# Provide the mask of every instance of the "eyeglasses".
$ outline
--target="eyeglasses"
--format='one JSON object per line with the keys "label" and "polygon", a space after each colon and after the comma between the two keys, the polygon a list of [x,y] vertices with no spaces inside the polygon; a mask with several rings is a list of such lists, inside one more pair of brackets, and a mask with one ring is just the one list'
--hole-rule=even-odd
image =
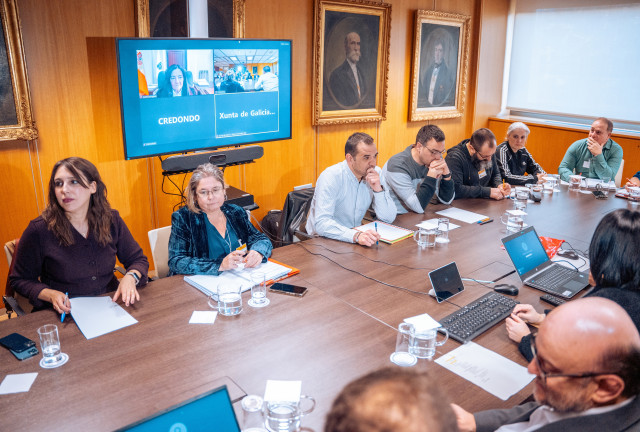
{"label": "eyeglasses", "polygon": [[224,188],[222,187],[216,187],[210,190],[201,190],[197,191],[198,196],[202,198],[205,198],[211,195],[212,196],[216,194],[218,194],[224,190]]}
{"label": "eyeglasses", "polygon": [[542,368],[536,348],[535,340],[536,336],[532,335],[530,344],[538,372],[538,374],[545,385],[548,378],[562,377],[569,378],[583,378],[592,377],[600,375],[606,375],[610,374],[617,375],[619,372],[590,372],[578,374],[554,373],[548,373]]}
{"label": "eyeglasses", "polygon": [[442,151],[440,151],[424,146],[427,150],[429,150],[432,156],[437,157],[443,157],[446,152],[446,149]]}
{"label": "eyeglasses", "polygon": [[494,154],[488,155],[483,155],[479,152],[477,151],[475,152],[477,156],[477,157],[481,159],[482,160],[487,161],[491,159],[493,155]]}

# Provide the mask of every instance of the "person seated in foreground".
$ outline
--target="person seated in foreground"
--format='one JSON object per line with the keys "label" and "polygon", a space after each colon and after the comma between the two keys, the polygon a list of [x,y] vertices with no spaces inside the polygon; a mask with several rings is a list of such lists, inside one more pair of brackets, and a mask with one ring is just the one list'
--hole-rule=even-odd
{"label": "person seated in foreground", "polygon": [[620,167],[623,155],[623,151],[622,147],[610,138],[613,130],[613,123],[606,118],[602,117],[595,120],[591,126],[588,138],[582,139],[575,142],[568,148],[558,170],[561,179],[568,182],[569,176],[575,173],[588,178],[592,178],[601,179],[605,178],[614,179]]}
{"label": "person seated in foreground", "polygon": [[225,75],[225,79],[219,86],[219,90],[226,93],[234,93],[243,92],[246,90],[242,86],[236,79],[236,75],[233,69],[229,69]]}
{"label": "person seated in foreground", "polygon": [[507,140],[499,145],[497,151],[497,162],[501,176],[508,183],[512,185],[524,185],[532,183],[541,183],[546,173],[542,168],[533,158],[525,146],[530,132],[529,128],[523,122],[515,122],[510,125],[507,132]]}
{"label": "person seated in foreground", "polygon": [[398,214],[403,214],[410,210],[417,213],[423,213],[431,200],[435,195],[442,204],[450,204],[454,197],[454,184],[448,167],[442,156],[445,151],[445,134],[437,125],[425,125],[418,131],[415,143],[409,146],[403,151],[391,157],[382,170],[382,176],[385,184],[390,187],[390,193],[395,203]]}
{"label": "person seated in foreground", "polygon": [[372,206],[378,219],[385,222],[393,222],[396,216],[396,207],[388,191],[381,183],[380,168],[376,166],[378,152],[372,137],[365,133],[357,132],[350,136],[345,145],[345,160],[324,170],[318,178],[306,225],[307,234],[322,236],[346,242],[356,243],[365,246],[373,246],[381,237],[375,230],[359,231],[352,228],[360,226],[367,210]]}
{"label": "person seated in foreground", "polygon": [[441,392],[434,384],[427,372],[393,367],[388,367],[370,373],[348,384],[336,398],[327,417],[324,432],[453,432],[458,431],[454,414]]}
{"label": "person seated in foreground", "polygon": [[640,336],[630,317],[619,305],[608,299],[592,297],[579,299],[563,304],[545,319],[532,343],[535,358],[528,364],[528,372],[535,374],[533,394],[536,402],[525,403],[510,409],[489,410],[472,414],[452,403],[460,430],[464,432],[475,431],[561,431],[600,432],[635,431],[640,430],[640,347]]}
{"label": "person seated in foreground", "polygon": [[496,148],[496,139],[494,135],[489,129],[482,128],[475,131],[470,138],[449,149],[445,160],[451,172],[455,186],[455,199],[470,198],[489,198],[500,200],[509,195],[511,191],[510,185],[503,183],[495,156]]}
{"label": "person seated in foreground", "polygon": [[181,274],[201,274],[218,275],[222,272],[240,267],[256,267],[271,255],[272,247],[271,241],[252,225],[244,209],[234,204],[225,204],[226,196],[223,172],[214,165],[208,163],[198,166],[193,172],[187,188],[186,205],[172,214],[171,234],[169,241],[169,265],[170,275]]}
{"label": "person seated in foreground", "polygon": [[[618,209],[604,216],[596,228],[591,241],[589,251],[590,268],[589,281],[594,288],[586,295],[607,298],[621,305],[628,313],[636,326],[640,329],[640,212],[626,209]],[[530,346],[531,334],[527,323],[540,324],[545,318],[545,314],[539,314],[530,304],[518,304],[514,309],[510,317],[506,318],[506,326],[509,337],[519,344],[519,349],[528,361],[533,357]]]}
{"label": "person seated in foreground", "polygon": [[[117,211],[112,209],[107,199],[107,190],[96,167],[90,161],[76,157],[71,157],[58,161],[53,167],[49,182],[48,203],[42,214],[30,222],[21,237],[15,253],[13,270],[9,276],[10,283],[15,291],[28,298],[35,311],[51,307],[59,313],[68,313],[72,310],[68,297],[96,296],[115,290],[113,301],[120,299],[128,306],[141,298],[136,287],[147,284],[148,261]],[[119,280],[113,275],[117,257],[126,269],[126,275]]]}

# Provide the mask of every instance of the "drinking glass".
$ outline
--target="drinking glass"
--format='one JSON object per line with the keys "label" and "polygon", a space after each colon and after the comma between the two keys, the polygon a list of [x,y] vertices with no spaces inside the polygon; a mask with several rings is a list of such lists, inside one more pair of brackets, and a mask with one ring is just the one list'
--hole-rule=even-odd
{"label": "drinking glass", "polygon": [[[300,402],[280,401],[270,401],[265,404],[265,413],[267,429],[272,432],[295,432],[300,430],[302,417],[312,412],[315,407],[316,403],[315,399],[309,396],[300,395]],[[303,401],[308,401],[304,403],[312,404],[306,409],[302,409]]]}
{"label": "drinking glass", "polygon": [[581,180],[584,178],[580,175],[572,175],[570,176],[569,177],[569,189],[572,190],[577,190],[580,188]]}
{"label": "drinking glass", "polygon": [[266,297],[267,289],[267,285],[266,274],[259,272],[261,273],[255,273],[251,276],[253,283],[251,290],[251,298],[248,302],[249,305],[253,307],[264,307],[268,305],[271,301]]}
{"label": "drinking glass", "polygon": [[391,353],[390,360],[397,365],[406,367],[415,365],[417,361],[416,356],[412,353],[410,353],[410,347],[411,333],[415,327],[412,324],[404,322],[398,326],[398,332],[396,342],[396,347],[394,353]]}
{"label": "drinking glass", "polygon": [[43,357],[40,362],[40,366],[44,368],[52,368],[60,366],[68,361],[68,355],[61,352],[61,348],[58,330],[57,326],[52,324],[48,324],[36,329],[39,336]]}
{"label": "drinking glass", "polygon": [[266,432],[263,408],[264,403],[262,397],[255,395],[248,395],[243,398],[241,404],[243,411],[243,423],[242,432]]}
{"label": "drinking glass", "polygon": [[450,225],[448,218],[438,218],[438,229],[436,241],[437,243],[444,244],[449,243],[449,238],[448,234]]}
{"label": "drinking glass", "polygon": [[425,359],[430,359],[434,357],[436,351],[436,347],[444,344],[448,339],[448,331],[444,328],[439,329],[444,333],[444,338],[439,341],[437,339],[438,329],[420,330],[413,328],[411,331],[411,337],[410,341],[409,352],[418,358]]}
{"label": "drinking glass", "polygon": [[218,313],[225,316],[234,316],[239,314],[242,312],[242,308],[241,285],[236,285],[232,286],[217,286],[217,293],[212,294],[209,298],[209,306],[218,309]]}
{"label": "drinking glass", "polygon": [[600,190],[604,195],[604,196],[608,196],[611,178],[609,177],[603,177],[600,182],[596,185],[596,190]]}
{"label": "drinking glass", "polygon": [[523,229],[524,225],[524,219],[523,215],[517,214],[512,214],[512,211],[506,211],[500,218],[501,222],[507,227],[507,232],[512,233],[518,232]]}

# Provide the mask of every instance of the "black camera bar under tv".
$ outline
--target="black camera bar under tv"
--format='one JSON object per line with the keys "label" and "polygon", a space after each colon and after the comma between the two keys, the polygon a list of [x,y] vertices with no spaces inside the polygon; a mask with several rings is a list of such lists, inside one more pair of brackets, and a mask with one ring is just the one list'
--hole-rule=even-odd
{"label": "black camera bar under tv", "polygon": [[[262,146],[255,145],[208,152],[201,152],[193,154],[183,155],[171,156],[161,161],[161,166],[163,170],[162,175],[167,176],[192,172],[200,165],[207,163],[212,163],[220,168],[251,163],[255,160],[261,158],[264,154],[264,150]],[[248,210],[253,210],[259,208],[255,204],[253,195],[236,188],[230,186],[226,189],[228,198],[226,202],[235,204]]]}

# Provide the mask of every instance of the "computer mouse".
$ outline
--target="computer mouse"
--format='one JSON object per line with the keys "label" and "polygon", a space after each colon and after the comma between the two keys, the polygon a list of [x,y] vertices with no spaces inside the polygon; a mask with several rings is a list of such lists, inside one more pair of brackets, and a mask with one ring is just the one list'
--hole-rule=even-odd
{"label": "computer mouse", "polygon": [[502,294],[513,295],[513,296],[518,295],[519,291],[518,287],[515,286],[510,284],[497,284],[494,288],[495,291]]}
{"label": "computer mouse", "polygon": [[557,254],[558,256],[574,260],[579,258],[577,254],[574,251],[570,250],[562,250],[562,249],[557,252]]}

